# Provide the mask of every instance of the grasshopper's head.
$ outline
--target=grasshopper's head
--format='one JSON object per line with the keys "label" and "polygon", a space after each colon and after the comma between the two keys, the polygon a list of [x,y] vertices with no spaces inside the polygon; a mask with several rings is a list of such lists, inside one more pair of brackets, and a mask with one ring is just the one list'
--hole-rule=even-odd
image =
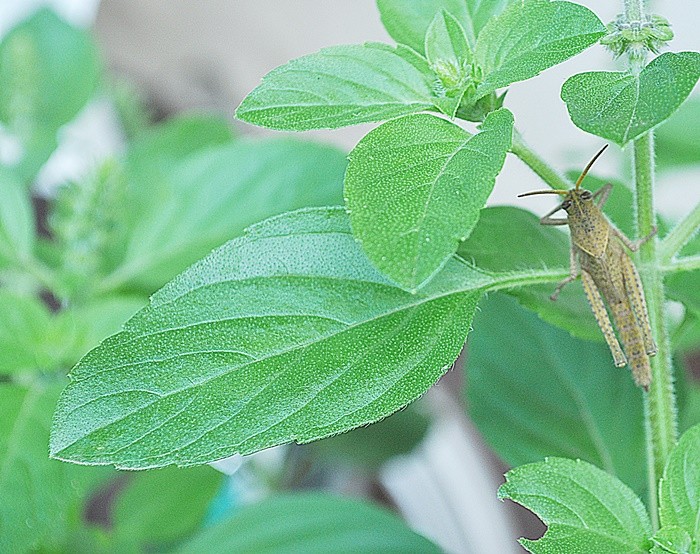
{"label": "grasshopper's head", "polygon": [[534,191],[518,195],[520,197],[543,194],[557,194],[564,197],[558,209],[564,209],[569,215],[574,217],[588,213],[593,203],[591,191],[584,189],[580,187],[582,181],[596,160],[600,157],[607,147],[606,144],[593,158],[588,164],[576,182],[575,187],[569,190],[558,190],[554,189],[538,191]]}

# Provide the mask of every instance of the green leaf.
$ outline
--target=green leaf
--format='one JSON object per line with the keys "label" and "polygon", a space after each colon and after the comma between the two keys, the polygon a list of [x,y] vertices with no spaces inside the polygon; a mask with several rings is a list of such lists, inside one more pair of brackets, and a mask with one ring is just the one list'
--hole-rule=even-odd
{"label": "green leaf", "polygon": [[676,526],[668,526],[659,530],[651,539],[654,545],[650,551],[651,554],[692,554],[692,539],[684,529]]}
{"label": "green leaf", "polygon": [[291,61],[266,75],[261,84],[246,97],[236,111],[236,116],[243,121],[268,128],[299,131],[322,128],[336,128],[366,122],[379,121],[435,108],[436,99],[433,93],[433,76],[420,71],[401,55],[386,46],[370,44],[334,46]]}
{"label": "green leaf", "polygon": [[55,145],[55,133],[60,126],[72,120],[93,94],[97,86],[100,74],[100,66],[96,48],[89,34],[69,25],[47,9],[41,9],[8,33],[0,44],[0,121],[8,126],[20,139],[25,149],[25,158],[21,160],[19,170],[25,178],[31,177],[46,159]]}
{"label": "green leaf", "polygon": [[207,149],[187,157],[180,163],[171,163],[171,169],[163,178],[139,189],[131,188],[128,205],[134,206],[135,215],[129,224],[128,235],[120,262],[101,284],[104,289],[131,289],[151,293],[196,260],[239,233],[248,225],[271,215],[306,206],[320,206],[339,203],[341,197],[342,183],[346,162],[344,153],[332,147],[290,139],[273,139],[262,141],[242,140]]}
{"label": "green leaf", "polygon": [[512,83],[532,78],[543,71],[566,60],[583,51],[605,34],[605,27],[593,12],[581,5],[563,1],[535,0],[523,0],[512,4],[500,15],[490,20],[479,35],[475,50],[475,57],[483,72],[483,80],[477,89],[477,99]]}
{"label": "green leaf", "polygon": [[39,299],[33,296],[19,294],[0,288],[0,375],[31,371],[56,369],[56,367],[50,353],[43,347],[45,343],[45,334],[51,323],[51,317],[47,309]]}
{"label": "green leaf", "polygon": [[184,158],[207,148],[228,143],[234,138],[232,127],[225,119],[211,115],[194,113],[179,115],[159,125],[149,128],[137,136],[130,145],[125,160],[126,170],[135,187],[148,189],[151,181],[160,179],[171,170],[172,166]]}
{"label": "green leaf", "polygon": [[648,538],[652,533],[648,515],[641,501],[628,487],[611,475],[583,461],[558,458],[549,458],[542,462],[530,464],[513,469],[506,474],[506,483],[499,488],[499,498],[508,498],[526,507],[538,515],[549,528],[540,540],[520,539],[521,544],[531,552],[552,554],[576,552],[617,554],[647,553],[650,546]]}
{"label": "green leaf", "polygon": [[696,164],[700,164],[700,97],[689,97],[672,116],[655,130],[656,163],[659,167],[664,168]]}
{"label": "green leaf", "polygon": [[686,431],[680,439],[678,444],[671,453],[665,467],[664,474],[659,484],[659,513],[662,527],[675,526],[685,530],[694,540],[694,548],[700,547],[698,540],[700,534],[700,423]]}
{"label": "green leaf", "polygon": [[93,464],[114,464],[120,467],[138,468],[206,463],[238,452],[244,454],[286,442],[308,442],[384,418],[422,395],[449,368],[462,347],[479,294],[497,281],[453,260],[431,286],[415,296],[391,285],[371,267],[353,238],[342,208],[299,211],[272,219],[249,229],[246,235],[217,249],[152,297],[151,304],[132,318],[122,331],[88,354],[71,373],[72,381],[63,394],[56,412],[51,447],[53,457]]}
{"label": "green leaf", "polygon": [[168,468],[133,474],[124,491],[119,494],[113,507],[113,518],[114,532],[119,536],[136,542],[149,551],[160,545],[168,545],[184,538],[193,533],[202,523],[212,500],[223,481],[223,475],[209,466],[183,469],[177,468]]}
{"label": "green leaf", "polygon": [[24,185],[6,168],[0,166],[0,267],[16,265],[31,259],[35,241],[35,225],[30,196]]}
{"label": "green leaf", "polygon": [[548,455],[581,458],[606,470],[640,493],[646,486],[644,434],[642,423],[642,398],[627,369],[615,368],[607,345],[576,339],[540,320],[506,296],[496,294],[483,301],[473,323],[475,332],[470,336],[467,365],[467,396],[470,415],[487,441],[509,465],[514,466],[539,460]]}
{"label": "green leaf", "polygon": [[427,30],[425,40],[425,51],[427,60],[434,66],[441,62],[450,64],[459,69],[462,63],[471,61],[472,53],[463,28],[457,20],[448,12],[441,10],[434,18]]}
{"label": "green leaf", "polygon": [[[528,269],[535,270],[547,268],[560,273],[559,281],[568,275],[569,257],[569,237],[554,227],[542,226],[536,216],[528,211],[513,207],[492,207],[482,210],[479,222],[468,239],[460,244],[457,252],[460,257],[478,267],[492,272],[503,273]],[[509,291],[524,306],[536,312],[544,320],[568,331],[576,337],[602,342],[603,336],[595,320],[580,283],[576,282],[564,288],[556,302],[551,301],[550,297],[554,290],[554,284],[548,283],[513,289]]]}
{"label": "green leaf", "polygon": [[247,552],[259,554],[282,554],[301,553],[308,554],[402,553],[406,552],[439,553],[440,549],[425,538],[412,531],[395,515],[366,502],[336,497],[325,494],[308,493],[291,496],[278,496],[244,508],[229,519],[207,529],[176,552],[183,553],[222,552]]}
{"label": "green leaf", "polygon": [[435,15],[444,10],[456,18],[464,28],[469,44],[473,46],[481,30],[490,19],[504,10],[506,6],[515,0],[482,0],[477,2],[470,0],[421,0],[417,1],[395,0],[376,0],[381,15],[382,23],[392,38],[399,43],[407,45],[419,52],[423,52],[425,35],[428,28]]}
{"label": "green leaf", "polygon": [[636,76],[626,72],[588,72],[575,75],[567,80],[562,87],[561,96],[566,104],[572,121],[583,130],[623,145],[665,121],[680,107],[692,90],[700,76],[700,53],[695,52],[667,53],[657,57]]}
{"label": "green leaf", "polygon": [[446,120],[426,114],[413,115],[387,122],[366,135],[351,153],[345,180],[345,194],[354,234],[375,266],[406,289],[416,290],[443,266],[476,225],[480,211],[490,194],[511,143],[513,118],[509,111],[503,109],[489,114],[477,135],[472,135]]}
{"label": "green leaf", "polygon": [[0,405],[3,413],[0,419],[0,523],[0,552],[63,552],[68,535],[77,527],[83,502],[89,490],[102,475],[102,471],[72,466],[48,459],[46,449],[48,441],[50,419],[60,387],[36,384],[29,388],[0,384]]}

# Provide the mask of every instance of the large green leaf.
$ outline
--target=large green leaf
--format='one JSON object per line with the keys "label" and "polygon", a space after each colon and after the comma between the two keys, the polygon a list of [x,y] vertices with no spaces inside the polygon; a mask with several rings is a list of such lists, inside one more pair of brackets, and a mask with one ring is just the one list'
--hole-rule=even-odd
{"label": "large green leaf", "polygon": [[120,263],[101,285],[105,288],[133,288],[150,293],[210,250],[241,232],[246,226],[271,215],[301,207],[337,204],[342,196],[342,181],[347,162],[342,152],[332,147],[290,139],[273,139],[262,141],[242,140],[207,149],[172,165],[171,170],[153,188],[146,186],[131,191],[129,204],[139,213],[130,225],[123,255]]}
{"label": "large green leaf", "polygon": [[508,464],[515,466],[539,460],[548,455],[564,456],[583,459],[605,469],[639,492],[646,486],[641,394],[626,369],[615,368],[607,345],[579,340],[545,323],[504,295],[490,295],[487,301],[480,303],[481,308],[473,322],[474,331],[469,342],[467,397],[470,414],[486,439]]}
{"label": "large green leaf", "polygon": [[572,121],[583,130],[623,145],[668,119],[681,105],[688,96],[700,77],[700,53],[695,52],[667,53],[657,57],[644,68],[638,76],[625,72],[588,72],[575,75],[569,78],[562,87],[561,96],[566,103]]}
{"label": "large green leaf", "polygon": [[382,22],[389,33],[398,43],[407,45],[419,52],[423,52],[426,32],[431,22],[437,13],[444,10],[456,18],[465,30],[469,44],[473,46],[481,30],[490,19],[501,12],[510,3],[515,0],[482,0],[478,1],[466,0],[376,0],[381,16]]}
{"label": "large green leaf", "polygon": [[521,538],[520,543],[531,552],[551,554],[579,552],[592,553],[620,554],[647,553],[650,547],[651,526],[647,512],[639,498],[625,485],[613,476],[583,461],[558,458],[550,458],[542,462],[530,464],[509,471],[506,475],[506,482],[499,490],[499,497],[511,499],[536,513],[549,528],[542,538],[536,541]]}
{"label": "large green leaf", "polygon": [[593,12],[581,5],[563,1],[535,0],[524,0],[511,4],[503,13],[489,21],[480,34],[476,43],[475,57],[483,72],[483,81],[477,89],[477,97],[481,97],[507,85],[534,77],[544,70],[558,64],[583,51],[605,34],[605,27]]}
{"label": "large green leaf", "polygon": [[307,493],[296,495],[274,497],[243,509],[231,518],[207,529],[176,552],[182,553],[227,552],[265,554],[320,554],[405,553],[410,552],[437,553],[441,550],[425,538],[412,531],[396,516],[369,503],[322,494]]}
{"label": "large green leaf", "polygon": [[63,552],[69,535],[79,524],[81,505],[90,487],[101,477],[102,471],[68,465],[46,458],[50,419],[60,387],[36,384],[30,388],[0,384],[0,405],[3,413],[0,419],[0,524],[0,552],[14,553],[35,552]]}
{"label": "large green leaf", "polygon": [[478,297],[484,290],[558,279],[559,274],[544,270],[498,275],[485,274],[454,258],[439,276],[417,294],[410,294],[386,281],[369,263],[352,236],[346,214],[341,208],[301,210],[271,219],[249,229],[244,236],[217,249],[152,297],[150,305],[131,319],[122,332],[108,339],[85,357],[71,373],[72,382],[63,393],[55,417],[51,446],[53,457],[93,464],[111,464],[131,468],[198,464],[291,441],[308,442],[381,419],[421,396],[451,365],[462,347]]}
{"label": "large green leaf", "polygon": [[[457,252],[459,256],[480,268],[494,272],[502,272],[546,268],[560,272],[563,278],[568,274],[570,241],[566,234],[555,228],[541,225],[538,218],[530,212],[514,207],[492,207],[483,210],[478,224],[468,239],[460,244]],[[602,341],[603,337],[593,315],[580,283],[576,282],[564,288],[556,302],[549,299],[555,288],[549,283],[514,289],[508,292],[516,297],[522,305],[538,313],[542,319],[569,331],[574,336],[590,340]]]}
{"label": "large green leaf", "polygon": [[96,48],[88,33],[70,26],[48,9],[41,9],[8,33],[0,44],[0,121],[5,124],[18,136],[24,149],[24,157],[19,161],[18,172],[23,178],[31,178],[46,160],[55,146],[55,133],[60,126],[73,119],[95,91],[100,73],[100,67]]}
{"label": "large green leaf", "polygon": [[147,550],[173,543],[186,537],[195,531],[202,523],[214,496],[222,483],[223,475],[209,466],[186,468],[167,468],[132,474],[129,483],[118,496],[113,507],[113,530],[116,535],[134,541]]}
{"label": "large green leaf", "polygon": [[0,267],[15,265],[26,261],[31,258],[35,240],[35,222],[30,197],[26,187],[6,168],[0,166]]}
{"label": "large green leaf", "polygon": [[433,76],[420,70],[412,63],[386,45],[368,43],[363,45],[333,46],[291,61],[277,68],[264,77],[262,83],[246,97],[235,113],[238,118],[249,123],[276,129],[297,131],[322,128],[334,128],[366,122],[377,121],[435,108],[436,101],[433,91]]}
{"label": "large green leaf", "polygon": [[446,120],[426,114],[413,115],[387,122],[371,132],[352,151],[345,181],[345,196],[354,234],[375,266],[406,289],[416,290],[443,266],[476,225],[481,210],[491,192],[511,144],[513,117],[509,111],[503,109],[489,114],[477,135],[473,135]]}
{"label": "large green leaf", "polygon": [[659,512],[662,526],[676,526],[686,531],[694,540],[694,549],[700,547],[700,423],[686,431],[670,455],[665,468],[663,477],[659,485]]}
{"label": "large green leaf", "polygon": [[693,549],[693,540],[684,529],[676,526],[668,526],[660,529],[651,539],[654,544],[650,550],[650,554],[694,554],[698,551]]}

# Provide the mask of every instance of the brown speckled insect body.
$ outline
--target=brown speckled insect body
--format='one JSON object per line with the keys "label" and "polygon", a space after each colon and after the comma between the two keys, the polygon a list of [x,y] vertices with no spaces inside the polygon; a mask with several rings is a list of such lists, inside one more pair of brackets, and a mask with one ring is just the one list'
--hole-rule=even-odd
{"label": "brown speckled insect body", "polygon": [[[581,275],[584,289],[594,314],[612,354],[616,366],[621,367],[629,363],[635,382],[647,391],[651,381],[649,357],[658,352],[652,336],[644,294],[638,273],[625,247],[634,252],[655,234],[656,228],[647,236],[633,242],[610,223],[601,211],[610,193],[612,185],[607,184],[595,193],[580,188],[580,184],[590,168],[607,147],[603,147],[587,166],[577,181],[575,187],[568,191],[552,190],[530,192],[519,196],[527,196],[535,194],[559,194],[565,196],[561,204],[540,219],[542,225],[568,225],[571,233],[570,275],[557,286],[551,298],[555,300],[563,287]],[[622,349],[615,334],[603,300],[607,303],[624,349]],[[567,212],[567,218],[551,218],[560,208]]]}

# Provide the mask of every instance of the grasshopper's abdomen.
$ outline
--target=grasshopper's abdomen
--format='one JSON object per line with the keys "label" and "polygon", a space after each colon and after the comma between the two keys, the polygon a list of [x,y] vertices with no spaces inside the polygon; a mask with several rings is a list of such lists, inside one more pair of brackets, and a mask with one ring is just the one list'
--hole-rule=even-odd
{"label": "grasshopper's abdomen", "polygon": [[636,383],[647,390],[651,381],[651,370],[648,356],[646,352],[643,335],[641,329],[640,323],[635,316],[628,299],[625,299],[620,301],[609,304],[618,333],[631,370]]}

